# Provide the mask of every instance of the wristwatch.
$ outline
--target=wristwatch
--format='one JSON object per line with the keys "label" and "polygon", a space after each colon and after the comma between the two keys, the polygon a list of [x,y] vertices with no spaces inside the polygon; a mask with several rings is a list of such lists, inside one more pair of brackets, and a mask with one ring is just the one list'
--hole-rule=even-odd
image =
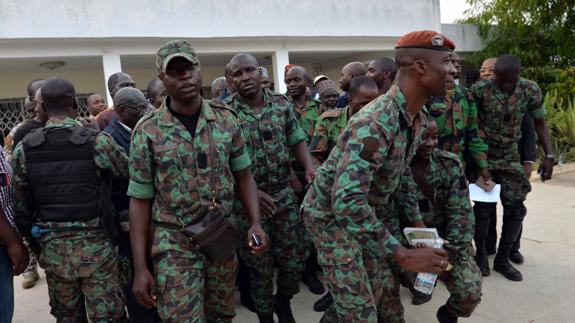
{"label": "wristwatch", "polygon": [[554,155],[552,154],[546,154],[545,158],[548,159],[553,159],[554,161]]}

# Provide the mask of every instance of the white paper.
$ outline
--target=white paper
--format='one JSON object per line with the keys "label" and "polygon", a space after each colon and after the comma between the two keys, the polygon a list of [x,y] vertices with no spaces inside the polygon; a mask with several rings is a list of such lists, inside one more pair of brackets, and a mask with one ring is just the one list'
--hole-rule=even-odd
{"label": "white paper", "polygon": [[475,184],[471,183],[469,185],[470,200],[478,202],[497,203],[499,199],[501,188],[501,184],[496,184],[493,189],[489,192],[484,191],[482,188]]}

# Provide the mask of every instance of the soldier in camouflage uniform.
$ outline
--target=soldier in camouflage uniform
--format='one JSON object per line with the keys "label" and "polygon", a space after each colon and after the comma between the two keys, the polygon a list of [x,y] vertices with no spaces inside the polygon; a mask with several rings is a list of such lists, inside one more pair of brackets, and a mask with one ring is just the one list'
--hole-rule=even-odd
{"label": "soldier in camouflage uniform", "polygon": [[367,104],[379,96],[377,86],[374,81],[366,76],[360,76],[353,79],[350,83],[350,105],[344,108],[325,112],[321,115],[315,127],[315,131],[310,146],[310,151],[315,164],[319,166],[324,162],[335,145],[337,140],[351,117]]}
{"label": "soldier in camouflage uniform", "polygon": [[[130,226],[135,272],[133,291],[137,300],[148,307],[157,305],[159,316],[165,322],[231,322],[235,315],[234,302],[234,280],[237,262],[235,253],[230,253],[229,259],[212,263],[181,230],[187,225],[202,218],[214,201],[231,223],[236,223],[232,211],[236,185],[248,219],[239,219],[249,223],[246,232],[260,236],[264,243],[260,248],[250,243],[251,251],[258,252],[265,250],[267,238],[260,224],[256,187],[249,167],[251,163],[244,142],[240,126],[234,112],[222,102],[204,100],[199,94],[202,84],[199,62],[188,41],[177,40],[166,43],[158,51],[156,60],[159,76],[166,88],[168,95],[160,108],[140,121],[134,130],[130,155],[130,179],[128,194],[131,198],[130,211]],[[146,265],[148,235],[152,235],[151,250],[154,265],[155,283]],[[154,231],[149,231],[151,220],[154,224]]]}
{"label": "soldier in camouflage uniform", "polygon": [[[250,54],[238,54],[229,63],[231,81],[236,92],[227,102],[234,108],[242,125],[244,136],[247,141],[247,150],[253,161],[252,168],[257,185],[262,213],[262,225],[271,238],[271,249],[262,255],[254,255],[245,248],[240,248],[240,255],[250,269],[252,295],[260,322],[273,322],[273,310],[277,312],[280,322],[294,322],[290,306],[290,300],[298,291],[306,253],[306,247],[303,224],[299,216],[296,196],[288,182],[291,172],[289,155],[291,151],[305,170],[306,181],[310,182],[316,174],[305,140],[305,134],[300,127],[293,109],[286,97],[261,88],[260,77],[257,60]],[[273,281],[274,261],[278,264],[277,292],[274,305],[273,294]],[[235,207],[236,212],[243,214],[242,208]],[[246,229],[244,221],[240,220],[240,227]]]}
{"label": "soldier in camouflage uniform", "polygon": [[[468,191],[466,179],[458,156],[444,150],[436,149],[438,142],[438,127],[435,121],[428,120],[426,136],[410,165],[413,180],[417,185],[415,198],[419,207],[419,218],[411,219],[415,221],[422,221],[424,226],[437,229],[440,237],[448,241],[447,249],[449,261],[454,267],[447,273],[445,282],[451,296],[445,305],[440,308],[437,315],[440,322],[456,322],[458,317],[469,317],[481,299],[481,289],[482,277],[476,264],[472,257],[472,243],[475,222]],[[405,189],[401,189],[397,191],[398,201],[402,202]]]}
{"label": "soldier in camouflage uniform", "polygon": [[125,321],[124,301],[117,273],[118,267],[116,250],[105,233],[101,219],[104,211],[100,204],[103,192],[98,189],[106,173],[110,172],[119,177],[128,177],[127,155],[109,135],[78,126],[74,119],[78,108],[73,85],[58,77],[47,79],[42,87],[43,107],[49,116],[46,126],[29,133],[13,152],[14,174],[14,183],[17,205],[17,221],[23,234],[32,240],[31,228],[34,224],[35,239],[39,246],[39,263],[45,270],[50,299],[51,313],[60,322],[87,322],[87,318],[93,322]]}
{"label": "soldier in camouflage uniform", "polygon": [[[314,162],[318,167],[325,161],[333,148],[339,136],[347,124],[349,118],[359,111],[366,105],[378,97],[378,87],[372,79],[366,76],[360,76],[353,79],[350,83],[349,92],[350,90],[350,105],[342,109],[333,110],[325,112],[321,115],[317,124],[310,149]],[[325,311],[333,302],[331,294],[329,292],[314,304],[314,310],[319,311]],[[320,83],[322,85],[330,81],[328,80]]]}
{"label": "soldier in camouflage uniform", "polygon": [[380,219],[391,194],[397,189],[400,179],[421,141],[426,117],[421,110],[429,95],[445,95],[445,80],[451,78],[455,72],[450,58],[454,45],[452,41],[433,31],[420,31],[404,35],[397,43],[395,60],[400,68],[396,83],[386,95],[377,98],[352,117],[327,160],[318,168],[318,174],[305,198],[302,211],[308,233],[312,236],[318,252],[318,258],[335,303],[324,315],[323,322],[335,310],[341,322],[378,322],[378,304],[382,293],[381,278],[389,270],[384,259],[391,254],[404,269],[415,272],[440,272],[447,267],[446,251],[431,248],[405,249],[389,232]]}
{"label": "soldier in camouflage uniform", "polygon": [[[324,108],[322,103],[307,94],[309,76],[305,68],[298,66],[293,66],[286,72],[284,81],[287,87],[288,98],[292,104],[300,126],[306,135],[305,142],[309,145],[317,122]],[[316,258],[316,252],[310,240],[308,243],[309,252],[309,256],[306,262],[304,271],[302,275],[302,282],[307,285],[312,293],[320,295],[325,292],[325,288],[317,276],[317,272],[320,270]],[[294,157],[293,154],[290,154],[291,166],[295,176],[291,176],[290,184],[296,193],[300,204],[305,194],[306,179],[305,178],[305,170]]]}
{"label": "soldier in camouflage uniform", "polygon": [[[541,90],[536,83],[520,77],[521,66],[519,58],[513,55],[503,55],[497,61],[495,67],[495,78],[481,81],[473,85],[471,91],[477,103],[478,111],[480,135],[489,147],[488,162],[489,168],[495,182],[501,184],[501,200],[504,208],[502,232],[499,247],[494,264],[494,270],[502,273],[506,278],[516,281],[522,280],[522,274],[509,263],[509,254],[513,244],[522,228],[522,224],[527,211],[523,202],[531,188],[529,180],[525,175],[521,164],[517,145],[521,135],[521,123],[524,115],[528,113],[534,120],[535,128],[546,155],[542,165],[542,180],[551,179],[554,157],[552,153],[551,142],[544,119],[545,112]],[[480,240],[479,244],[484,246],[487,230],[478,230],[485,236],[475,237],[476,241]],[[479,267],[488,267],[487,258],[483,256],[484,263]],[[476,216],[480,216],[479,211]]]}
{"label": "soldier in camouflage uniform", "polygon": [[[467,89],[457,84],[449,82],[448,85],[448,94],[444,97],[432,97],[427,104],[428,111],[435,119],[437,123],[439,131],[439,148],[457,154],[464,165],[467,169],[467,175],[478,171],[485,181],[491,180],[491,175],[488,170],[487,159],[487,155],[488,147],[479,135],[477,113],[477,107],[472,95]],[[488,275],[489,266],[482,266],[487,260],[487,254],[484,245],[479,245],[477,248],[477,258],[485,260],[478,262],[484,275]],[[474,210],[481,215],[489,207],[489,203],[479,202],[475,202]],[[415,303],[425,303],[426,294],[416,293],[414,298],[421,298]],[[454,56],[453,62],[457,69],[460,70],[459,56]],[[465,156],[470,156],[473,160],[469,165],[465,165]],[[477,175],[471,175],[470,181],[475,182]]]}

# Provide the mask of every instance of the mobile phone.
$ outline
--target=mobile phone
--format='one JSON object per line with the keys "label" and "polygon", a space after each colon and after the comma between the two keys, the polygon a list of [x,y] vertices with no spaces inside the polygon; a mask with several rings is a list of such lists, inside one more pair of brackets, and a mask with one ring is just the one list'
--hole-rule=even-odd
{"label": "mobile phone", "polygon": [[258,247],[262,245],[262,243],[261,239],[257,234],[253,233],[251,235],[252,242],[253,241],[256,247],[257,245]]}

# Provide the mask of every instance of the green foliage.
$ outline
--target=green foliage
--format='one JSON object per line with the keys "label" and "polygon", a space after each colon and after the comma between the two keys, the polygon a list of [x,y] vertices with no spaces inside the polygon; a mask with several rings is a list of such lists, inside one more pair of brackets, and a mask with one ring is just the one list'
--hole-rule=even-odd
{"label": "green foliage", "polygon": [[488,57],[497,57],[503,54],[514,54],[520,57],[524,66],[535,67],[550,65],[564,67],[575,64],[575,2],[571,0],[466,0],[472,6],[466,13],[466,18],[461,22],[478,25],[485,45],[483,50],[473,55],[472,59],[478,63]]}
{"label": "green foliage", "polygon": [[546,94],[544,101],[545,106],[547,111],[546,120],[551,137],[552,137],[554,149],[558,158],[567,161],[575,161],[575,96],[568,97],[568,100],[558,96],[556,90],[552,90]]}

